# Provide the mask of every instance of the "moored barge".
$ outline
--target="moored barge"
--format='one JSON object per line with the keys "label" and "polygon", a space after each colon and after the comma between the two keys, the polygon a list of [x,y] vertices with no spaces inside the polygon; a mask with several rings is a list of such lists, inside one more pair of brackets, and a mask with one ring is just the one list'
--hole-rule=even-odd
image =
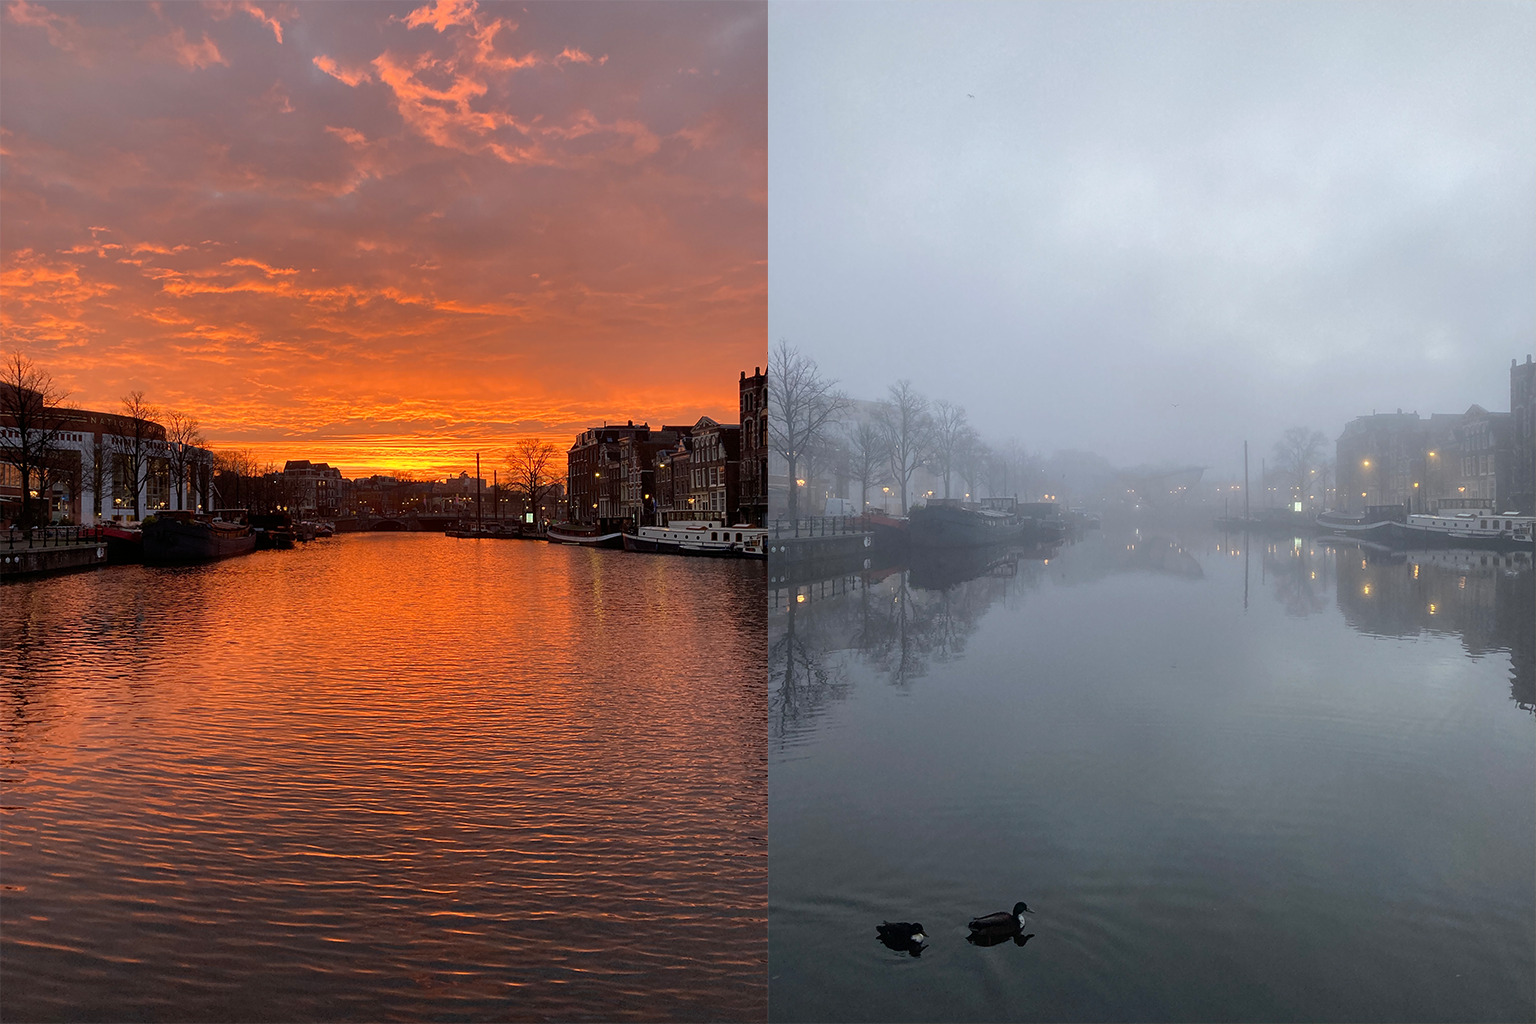
{"label": "moored barge", "polygon": [[549,542],[554,543],[587,547],[616,549],[624,547],[622,531],[599,525],[561,523],[550,525],[545,532],[545,537]]}
{"label": "moored barge", "polygon": [[1521,515],[1513,512],[1497,513],[1490,510],[1408,515],[1405,521],[1390,525],[1388,540],[1396,546],[1408,548],[1472,548],[1488,550],[1530,550],[1533,546],[1533,535],[1536,531],[1536,517]]}
{"label": "moored barge", "polygon": [[212,516],[195,516],[189,513],[161,513],[145,520],[142,527],[144,561],[152,563],[175,563],[209,561],[246,554],[256,549],[256,537],[242,513],[234,510],[222,510]]}
{"label": "moored barge", "polygon": [[1359,514],[1329,510],[1320,513],[1316,518],[1316,524],[1322,531],[1358,540],[1363,539],[1379,542],[1391,541],[1393,525],[1404,523],[1407,518],[1406,506],[1399,505],[1368,506]]}
{"label": "moored barge", "polygon": [[664,553],[721,557],[766,558],[767,529],[743,525],[727,526],[717,521],[679,521],[663,526],[638,527],[635,533],[623,533],[623,547],[632,552]]}
{"label": "moored barge", "polygon": [[907,534],[910,544],[920,547],[973,547],[1015,542],[1024,539],[1026,522],[1020,514],[1016,500],[1012,498],[989,498],[975,503],[952,499],[930,499],[925,505],[912,509],[909,515]]}

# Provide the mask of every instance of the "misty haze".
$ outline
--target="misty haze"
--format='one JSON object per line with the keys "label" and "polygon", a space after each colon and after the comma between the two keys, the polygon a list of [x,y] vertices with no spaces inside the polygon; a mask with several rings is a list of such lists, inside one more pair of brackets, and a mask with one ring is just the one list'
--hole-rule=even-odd
{"label": "misty haze", "polygon": [[1536,67],[1529,59],[1536,7],[1504,5],[1050,4],[779,6],[770,11],[770,460],[769,464],[770,1016],[773,1020],[1528,1020],[1536,1001],[1536,585],[1532,533],[1536,496]]}

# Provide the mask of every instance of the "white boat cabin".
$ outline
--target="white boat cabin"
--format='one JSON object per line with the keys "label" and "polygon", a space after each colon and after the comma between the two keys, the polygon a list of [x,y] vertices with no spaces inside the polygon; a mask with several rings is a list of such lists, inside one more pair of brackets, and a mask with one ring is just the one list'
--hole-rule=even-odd
{"label": "white boat cabin", "polygon": [[765,553],[767,532],[765,528],[742,525],[727,526],[717,521],[675,520],[664,526],[647,526],[639,528],[637,535],[644,540],[677,545],[687,550],[706,551],[738,551],[755,554]]}
{"label": "white boat cabin", "polygon": [[1454,537],[1475,538],[1495,538],[1531,541],[1536,517],[1509,512],[1499,513],[1487,509],[1433,514],[1415,514],[1408,517],[1407,525],[1411,528]]}

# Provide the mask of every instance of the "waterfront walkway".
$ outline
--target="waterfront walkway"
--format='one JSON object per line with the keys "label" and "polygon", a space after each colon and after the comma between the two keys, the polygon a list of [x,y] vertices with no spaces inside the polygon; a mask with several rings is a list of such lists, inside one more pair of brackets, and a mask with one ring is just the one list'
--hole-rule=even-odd
{"label": "waterfront walkway", "polygon": [[0,581],[37,574],[96,567],[107,563],[106,540],[98,528],[77,526],[53,526],[28,530],[12,528],[0,537]]}

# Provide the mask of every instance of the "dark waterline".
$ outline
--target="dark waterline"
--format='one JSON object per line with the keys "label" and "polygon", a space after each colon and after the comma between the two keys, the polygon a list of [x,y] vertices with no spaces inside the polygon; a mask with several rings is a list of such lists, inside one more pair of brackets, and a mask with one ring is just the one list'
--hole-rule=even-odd
{"label": "dark waterline", "polygon": [[0,693],[4,791],[0,966],[5,1019],[313,1020],[330,1019],[762,1019],[766,1004],[766,785],[763,566],[405,533],[349,536],[191,569],[125,567],[0,587]]}
{"label": "dark waterline", "polygon": [[[1043,558],[971,566],[983,576],[961,583],[930,565],[828,578],[770,590],[771,1020],[1531,1020],[1536,1007],[1536,590],[1530,558],[1449,552],[1406,557],[1303,540],[1265,540],[1172,530],[1097,534]],[[967,919],[1028,901],[1030,941],[981,948],[967,942]],[[921,921],[931,940],[919,958],[885,948],[874,935],[881,920]]]}

